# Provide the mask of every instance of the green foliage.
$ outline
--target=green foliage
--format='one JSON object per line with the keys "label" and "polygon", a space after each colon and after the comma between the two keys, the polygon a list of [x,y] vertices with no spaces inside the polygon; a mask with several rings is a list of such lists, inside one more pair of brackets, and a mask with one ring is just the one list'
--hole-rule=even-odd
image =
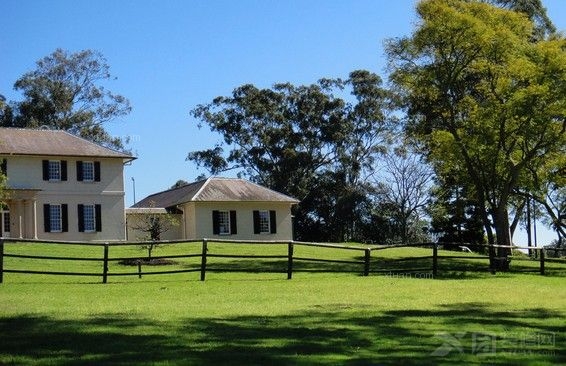
{"label": "green foliage", "polygon": [[90,50],[85,50],[74,53],[69,53],[61,49],[57,49],[51,54],[37,61],[35,70],[26,73],[14,83],[14,88],[23,93],[24,100],[14,103],[14,116],[3,120],[2,125],[8,127],[46,127],[65,130],[94,142],[118,149],[124,149],[123,141],[119,138],[112,138],[103,127],[104,123],[130,113],[131,108],[129,102],[125,97],[112,93],[104,88],[104,83],[112,78],[105,58],[100,53]]}
{"label": "green foliage", "polygon": [[408,114],[407,132],[421,143],[438,175],[445,176],[451,172],[464,177],[474,186],[474,197],[485,214],[483,219],[486,230],[491,224],[486,216],[490,213],[499,244],[511,244],[507,206],[517,187],[532,186],[534,173],[543,171],[554,156],[563,156],[566,142],[564,130],[566,81],[566,40],[560,36],[532,43],[533,24],[520,14],[475,1],[446,0],[427,0],[419,3],[417,9],[421,22],[411,37],[392,41],[388,45],[390,60],[395,69],[391,77],[398,88]]}
{"label": "green foliage", "polygon": [[[235,89],[231,96],[215,98],[211,103],[197,106],[191,113],[195,118],[223,136],[224,143],[208,150],[190,152],[187,158],[215,174],[230,169],[237,169],[239,174],[270,188],[295,197],[302,201],[295,213],[298,237],[307,240],[345,240],[356,236],[354,227],[359,215],[357,208],[363,203],[365,194],[361,179],[363,172],[371,171],[376,158],[383,150],[390,128],[390,120],[385,113],[390,95],[381,85],[381,79],[376,74],[361,70],[351,72],[348,80],[334,79],[321,79],[318,83],[304,86],[295,86],[288,83],[276,84],[270,89],[259,89],[252,85],[244,85]],[[348,87],[351,97],[339,97],[346,93]]]}
{"label": "green foliage", "polygon": [[555,33],[556,29],[546,12],[541,0],[487,0],[487,2],[492,3],[501,7],[521,13],[528,17],[535,25],[533,32],[533,40],[541,40]]}

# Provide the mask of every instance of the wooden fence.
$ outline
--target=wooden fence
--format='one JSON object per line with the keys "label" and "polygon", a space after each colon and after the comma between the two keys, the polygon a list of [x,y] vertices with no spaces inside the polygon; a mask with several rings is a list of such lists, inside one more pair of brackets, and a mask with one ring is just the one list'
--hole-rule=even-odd
{"label": "wooden fence", "polygon": [[[431,260],[430,266],[424,269],[430,271],[432,279],[437,277],[439,268],[439,260],[457,260],[490,259],[485,255],[439,255],[439,243],[427,243],[404,245],[374,246],[350,246],[326,243],[315,243],[291,241],[240,241],[215,239],[173,241],[158,242],[166,245],[187,244],[197,246],[198,253],[161,256],[151,256],[152,260],[192,258],[201,258],[193,267],[180,269],[142,272],[142,266],[143,260],[148,258],[132,257],[110,257],[110,248],[125,246],[139,246],[150,243],[130,242],[104,243],[51,241],[0,238],[0,283],[3,283],[4,273],[80,276],[100,277],[103,283],[108,283],[108,277],[115,276],[127,276],[162,275],[195,272],[200,272],[200,280],[204,282],[207,272],[224,272],[231,271],[246,272],[245,268],[228,269],[224,268],[211,268],[208,263],[209,258],[249,259],[258,260],[267,259],[271,260],[277,259],[286,261],[286,269],[287,279],[292,279],[293,273],[298,271],[294,268],[296,262],[322,263],[348,265],[360,268],[354,271],[364,276],[374,273],[387,272],[387,268],[378,269],[372,269],[372,265],[380,258],[377,253],[384,250],[395,248],[412,247],[431,248],[432,252],[430,256],[400,258],[394,261],[402,261]],[[102,257],[78,257],[6,253],[4,249],[12,244],[29,244],[68,245],[98,247],[102,249]],[[52,261],[85,261],[98,262],[101,266],[100,271],[92,272],[32,270],[5,267],[5,258],[13,258]],[[287,255],[261,255],[253,254],[247,255],[227,253],[210,253],[208,245],[212,243],[228,243],[250,245],[287,245]],[[354,259],[329,259],[299,256],[295,255],[295,248],[300,246],[320,248],[320,250],[331,249],[357,252],[361,254]],[[137,272],[109,272],[109,263],[119,261],[137,261]],[[546,275],[545,262],[554,261],[545,255],[547,249],[528,247],[508,247],[508,248],[538,251],[539,266],[537,271],[542,275]],[[334,270],[322,268],[322,272],[330,272]],[[409,264],[407,271],[415,271]],[[348,272],[341,268],[338,272]],[[503,246],[490,246],[491,249]],[[452,251],[443,251],[447,253],[457,253]],[[555,249],[559,251],[565,249]]]}

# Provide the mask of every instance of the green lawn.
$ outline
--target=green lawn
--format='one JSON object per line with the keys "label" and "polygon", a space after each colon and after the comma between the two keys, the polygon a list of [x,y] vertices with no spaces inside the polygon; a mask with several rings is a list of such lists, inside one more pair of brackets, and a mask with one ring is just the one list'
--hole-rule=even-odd
{"label": "green lawn", "polygon": [[[466,261],[469,272],[453,260],[440,260],[440,276],[434,279],[407,271],[412,267],[430,268],[430,263],[418,258],[431,254],[429,249],[401,248],[376,252],[371,271],[383,271],[366,277],[359,275],[363,267],[358,265],[296,262],[297,269],[316,272],[296,272],[291,280],[286,280],[284,259],[263,260],[224,258],[208,258],[211,268],[223,269],[276,270],[282,273],[252,273],[210,272],[202,283],[198,272],[169,275],[109,277],[109,284],[100,284],[100,277],[81,277],[11,274],[4,274],[4,283],[0,285],[0,364],[29,365],[91,365],[95,364],[144,365],[228,364],[232,365],[343,364],[349,365],[450,364],[552,365],[566,363],[566,279],[560,270],[562,263],[552,263],[556,275],[542,276],[535,273],[488,274],[484,260]],[[286,246],[227,246],[223,244],[210,244],[209,253],[286,255]],[[360,260],[364,253],[327,250],[322,254],[317,248],[297,247],[295,255]],[[48,247],[50,255],[101,257],[102,247]],[[153,255],[199,253],[200,245],[188,245],[158,248]],[[5,258],[5,268],[23,266],[40,269],[32,260]],[[100,263],[87,261],[72,265],[74,271],[100,272]],[[190,258],[165,268],[198,268],[200,258]],[[137,268],[112,263],[108,273],[136,272]],[[117,249],[114,257],[143,255],[134,247]],[[71,262],[57,261],[50,264],[50,271],[69,268]],[[336,270],[352,270],[358,273],[317,273],[324,265]],[[538,262],[520,261],[525,270],[537,270]],[[33,244],[35,254],[46,250],[44,246]],[[407,256],[417,257],[414,261],[394,261]],[[15,252],[21,248],[6,246],[5,253]]]}

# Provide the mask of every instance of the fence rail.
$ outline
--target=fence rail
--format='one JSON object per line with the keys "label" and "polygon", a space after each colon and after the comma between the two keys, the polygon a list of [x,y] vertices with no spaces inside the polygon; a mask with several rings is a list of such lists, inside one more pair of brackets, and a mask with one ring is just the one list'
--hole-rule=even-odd
{"label": "fence rail", "polygon": [[[382,246],[365,246],[343,245],[331,243],[320,243],[289,241],[248,241],[236,240],[210,239],[183,241],[162,241],[159,245],[168,244],[172,245],[187,244],[197,249],[199,253],[183,254],[175,254],[150,257],[154,260],[200,258],[200,262],[188,268],[153,271],[142,271],[142,267],[149,258],[145,257],[110,257],[110,251],[111,247],[138,246],[156,243],[142,242],[95,243],[60,241],[44,241],[24,239],[14,239],[0,238],[0,283],[3,282],[4,273],[80,276],[100,277],[103,283],[108,283],[108,277],[119,276],[131,276],[158,275],[200,272],[201,281],[205,280],[207,272],[258,272],[258,270],[251,270],[243,268],[218,268],[210,265],[209,258],[241,259],[273,259],[285,260],[287,268],[269,271],[287,273],[287,278],[292,279],[293,273],[301,271],[334,272],[357,272],[367,277],[370,273],[380,273],[387,272],[387,268],[371,268],[381,258],[371,254],[387,249],[413,247],[432,248],[431,256],[414,256],[402,258],[397,258],[391,261],[398,263],[426,261],[431,260],[431,264],[425,269],[431,271],[433,278],[437,276],[439,268],[439,261],[455,259],[464,260],[490,259],[490,256],[470,255],[438,255],[439,243],[426,243]],[[5,252],[6,245],[17,244],[71,245],[95,247],[103,247],[102,257],[80,257],[10,253]],[[12,268],[5,268],[4,258],[12,258],[51,261],[74,261],[101,262],[101,272],[58,271]],[[221,253],[210,253],[210,243],[222,243],[258,245],[276,245],[287,246],[287,254],[274,255]],[[321,252],[325,249],[330,249],[357,252],[363,252],[363,256],[355,259],[317,258],[310,256],[298,256],[295,249],[300,246],[307,247],[320,248]],[[507,248],[537,251],[539,264],[537,271],[542,275],[546,275],[546,268],[545,263],[566,263],[562,261],[546,257],[546,248],[491,245],[489,248]],[[310,269],[296,269],[296,262],[321,263],[327,263],[356,266],[346,270],[342,268],[337,270],[328,268]],[[130,261],[137,265],[137,271],[115,272],[110,272],[108,263]],[[421,263],[412,267],[398,270],[400,272],[407,272],[424,269]],[[552,249],[550,251],[566,251],[564,248]]]}

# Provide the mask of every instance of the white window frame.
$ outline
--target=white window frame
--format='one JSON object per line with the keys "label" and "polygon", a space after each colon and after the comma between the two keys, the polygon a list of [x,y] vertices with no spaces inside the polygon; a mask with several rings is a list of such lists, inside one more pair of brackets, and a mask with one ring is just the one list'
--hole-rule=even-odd
{"label": "white window frame", "polygon": [[51,204],[50,206],[49,204],[50,214],[49,218],[50,220],[50,232],[61,233],[62,231],[62,206],[59,204]]}
{"label": "white window frame", "polygon": [[218,225],[219,235],[231,235],[230,211],[225,210],[221,210],[219,211],[218,212]]}
{"label": "white window frame", "polygon": [[95,165],[93,161],[83,161],[82,164],[82,180],[85,182],[94,182],[95,180]]}
{"label": "white window frame", "polygon": [[262,234],[270,234],[271,232],[271,226],[270,211],[266,210],[259,210],[259,233]]}
{"label": "white window frame", "polygon": [[48,163],[48,173],[49,181],[52,182],[57,182],[61,181],[62,176],[62,172],[61,161],[59,160],[49,160]]}
{"label": "white window frame", "polygon": [[83,228],[85,233],[92,233],[96,232],[96,212],[95,205],[91,204],[84,204],[83,207]]}

